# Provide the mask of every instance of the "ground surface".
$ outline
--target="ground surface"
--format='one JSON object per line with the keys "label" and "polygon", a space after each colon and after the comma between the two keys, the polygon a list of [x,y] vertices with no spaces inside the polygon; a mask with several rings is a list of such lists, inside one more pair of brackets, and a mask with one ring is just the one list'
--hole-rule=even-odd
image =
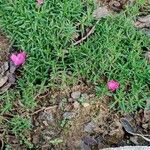
{"label": "ground surface", "polygon": [[[0,147],[3,149],[28,149],[81,150],[100,149],[110,147],[116,147],[130,145],[150,145],[149,139],[144,139],[143,135],[150,135],[150,106],[149,102],[150,92],[150,40],[149,36],[150,30],[150,11],[149,1],[116,1],[86,0],[88,1],[74,0],[70,1],[66,0],[51,2],[45,1],[40,5],[34,1],[22,0],[4,0],[0,2],[0,26],[2,31],[0,33],[0,138]],[[27,55],[26,63],[22,67],[18,68],[10,61],[9,57],[12,52],[26,51]],[[119,89],[115,92],[108,91],[107,84],[108,80],[117,80],[120,84]],[[121,118],[126,121],[122,122]]]}

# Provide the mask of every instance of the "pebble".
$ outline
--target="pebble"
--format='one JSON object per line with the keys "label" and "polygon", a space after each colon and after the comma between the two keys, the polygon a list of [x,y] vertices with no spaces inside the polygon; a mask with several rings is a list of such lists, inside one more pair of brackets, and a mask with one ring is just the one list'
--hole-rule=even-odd
{"label": "pebble", "polygon": [[149,126],[148,123],[146,124],[142,124],[142,126],[144,129],[148,129]]}
{"label": "pebble", "polygon": [[85,144],[90,145],[94,145],[98,144],[96,140],[92,137],[91,136],[87,136],[82,139],[83,140]]}
{"label": "pebble", "polygon": [[83,99],[88,100],[89,98],[88,94],[87,93],[83,93],[81,96]]}
{"label": "pebble", "polygon": [[1,78],[0,79],[0,87],[1,87],[7,82],[8,78],[9,77],[5,76]]}
{"label": "pebble", "polygon": [[79,109],[80,107],[80,105],[76,100],[73,104],[74,109]]}
{"label": "pebble", "polygon": [[72,98],[75,99],[79,99],[81,95],[81,92],[79,91],[75,91],[77,92],[72,92],[71,95]]}
{"label": "pebble", "polygon": [[69,102],[71,103],[75,101],[74,100],[73,98],[69,98],[68,101]]}
{"label": "pebble", "polygon": [[10,73],[14,73],[16,71],[17,67],[11,62],[10,63]]}
{"label": "pebble", "polygon": [[42,131],[42,136],[45,141],[49,141],[53,138],[57,136],[59,133],[59,131],[57,130],[52,130],[48,129],[50,130],[44,129],[46,130]]}
{"label": "pebble", "polygon": [[139,144],[138,141],[138,136],[132,136],[131,135],[130,140],[133,144],[138,145]]}
{"label": "pebble", "polygon": [[54,122],[53,114],[52,113],[42,112],[41,112],[38,119],[39,119],[40,122],[40,120],[45,122],[44,123],[45,125],[47,121],[48,124],[50,124]]}
{"label": "pebble", "polygon": [[74,112],[66,112],[63,114],[63,118],[66,119],[71,119],[75,117],[76,113]]}
{"label": "pebble", "polygon": [[88,133],[93,133],[95,131],[93,130],[97,128],[97,125],[93,122],[92,121],[88,123],[84,126],[84,131]]}
{"label": "pebble", "polygon": [[7,70],[9,69],[9,65],[8,62],[5,62],[1,65],[0,63],[0,75],[4,75]]}
{"label": "pebble", "polygon": [[82,106],[86,108],[90,106],[90,104],[88,103],[83,103]]}

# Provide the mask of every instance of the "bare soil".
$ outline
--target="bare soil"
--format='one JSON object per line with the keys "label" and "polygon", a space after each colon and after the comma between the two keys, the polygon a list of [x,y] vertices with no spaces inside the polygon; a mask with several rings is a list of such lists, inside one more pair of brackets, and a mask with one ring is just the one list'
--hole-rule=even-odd
{"label": "bare soil", "polygon": [[4,61],[8,60],[10,46],[10,42],[8,38],[1,32],[3,31],[0,31],[0,62],[4,62]]}

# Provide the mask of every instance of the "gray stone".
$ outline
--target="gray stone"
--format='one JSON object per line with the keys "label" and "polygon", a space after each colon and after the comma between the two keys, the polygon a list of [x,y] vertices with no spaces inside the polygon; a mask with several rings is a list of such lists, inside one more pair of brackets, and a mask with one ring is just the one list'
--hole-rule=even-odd
{"label": "gray stone", "polygon": [[68,101],[69,102],[71,103],[75,101],[74,100],[73,98],[69,98]]}
{"label": "gray stone", "polygon": [[43,130],[42,136],[43,134],[43,138],[47,141],[51,140],[52,138],[56,136],[56,133],[53,131],[49,131],[45,130],[44,132]]}
{"label": "gray stone", "polygon": [[3,75],[4,75],[7,70],[9,69],[9,65],[8,62],[4,62],[0,67],[0,74]]}
{"label": "gray stone", "polygon": [[130,140],[133,144],[138,145],[139,144],[138,141],[138,136],[132,136],[131,135]]}
{"label": "gray stone", "polygon": [[90,146],[91,145],[97,145],[98,143],[94,138],[90,136],[87,136],[82,139],[83,140],[85,144]]}
{"label": "gray stone", "polygon": [[87,123],[84,128],[84,131],[88,133],[93,133],[95,128],[98,126],[93,122],[92,121],[88,123]]}
{"label": "gray stone", "polygon": [[49,124],[53,123],[54,121],[53,114],[49,112],[50,113],[45,112],[41,112],[39,117],[39,121],[42,120],[40,121],[45,121]]}
{"label": "gray stone", "polygon": [[103,6],[105,7],[100,7],[95,10],[94,9],[93,16],[96,20],[102,19],[100,18],[104,18],[110,15],[111,13],[107,6]]}
{"label": "gray stone", "polygon": [[10,73],[14,73],[15,72],[17,68],[13,63],[14,62],[10,62],[10,71],[9,69]]}
{"label": "gray stone", "polygon": [[66,112],[63,114],[63,118],[66,119],[70,119],[74,118],[76,113],[74,112]]}
{"label": "gray stone", "polygon": [[148,123],[144,123],[146,124],[142,124],[142,126],[146,131],[148,129],[149,125]]}
{"label": "gray stone", "polygon": [[77,92],[72,92],[71,95],[72,98],[75,99],[79,99],[81,95],[81,92],[79,91],[75,91]]}
{"label": "gray stone", "polygon": [[76,100],[73,104],[74,109],[79,109],[80,107],[80,105]]}
{"label": "gray stone", "polygon": [[106,148],[102,150],[150,150],[150,147],[148,146],[126,146],[122,147],[112,148]]}

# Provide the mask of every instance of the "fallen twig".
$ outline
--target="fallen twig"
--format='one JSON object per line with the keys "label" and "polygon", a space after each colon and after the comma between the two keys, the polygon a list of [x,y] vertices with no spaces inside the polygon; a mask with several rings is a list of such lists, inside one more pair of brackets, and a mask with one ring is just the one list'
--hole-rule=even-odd
{"label": "fallen twig", "polygon": [[74,45],[74,46],[79,44],[86,40],[92,33],[94,33],[95,28],[97,24],[98,24],[100,20],[99,19],[96,23],[90,30],[86,35],[79,40],[72,44]]}
{"label": "fallen twig", "polygon": [[31,116],[36,114],[46,109],[44,108],[46,107],[43,107],[39,109],[31,114]]}
{"label": "fallen twig", "polygon": [[31,116],[36,114],[42,111],[46,111],[52,109],[53,107],[54,106],[50,106],[46,107],[43,107],[32,113]]}

